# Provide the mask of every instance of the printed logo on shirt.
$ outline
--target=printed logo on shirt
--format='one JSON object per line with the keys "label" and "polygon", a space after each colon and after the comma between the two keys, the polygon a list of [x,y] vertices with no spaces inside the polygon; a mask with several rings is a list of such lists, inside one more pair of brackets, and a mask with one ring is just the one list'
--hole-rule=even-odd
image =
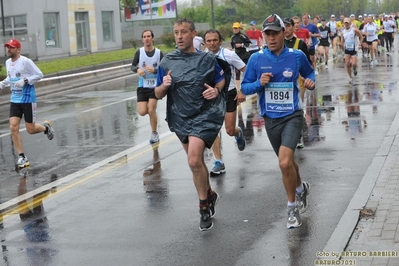
{"label": "printed logo on shirt", "polygon": [[259,68],[264,69],[272,69],[272,67],[270,66],[262,66]]}
{"label": "printed logo on shirt", "polygon": [[284,72],[283,71],[283,76],[287,78],[288,78],[292,77],[293,73],[293,72],[290,68],[286,68]]}

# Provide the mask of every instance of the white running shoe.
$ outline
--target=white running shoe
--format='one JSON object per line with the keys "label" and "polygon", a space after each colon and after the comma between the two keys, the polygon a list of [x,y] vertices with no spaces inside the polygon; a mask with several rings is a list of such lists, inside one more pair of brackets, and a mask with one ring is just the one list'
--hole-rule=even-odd
{"label": "white running shoe", "polygon": [[295,206],[293,207],[288,207],[287,209],[288,217],[287,224],[287,228],[290,229],[300,227],[302,223],[301,220],[298,208]]}
{"label": "white running shoe", "polygon": [[20,168],[28,167],[30,166],[30,162],[28,160],[26,156],[25,157],[19,156],[17,163],[17,166]]}
{"label": "white running shoe", "polygon": [[151,143],[149,144],[153,144],[158,142],[159,140],[159,136],[158,132],[154,131],[153,133],[152,131],[151,137],[149,142]]}

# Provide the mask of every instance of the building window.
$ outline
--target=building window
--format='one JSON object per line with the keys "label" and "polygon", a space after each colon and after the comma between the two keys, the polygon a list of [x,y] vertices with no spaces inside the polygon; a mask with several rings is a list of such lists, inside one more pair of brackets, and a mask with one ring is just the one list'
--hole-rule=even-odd
{"label": "building window", "polygon": [[[26,15],[22,15],[20,16],[8,17],[4,17],[4,22],[5,34],[6,38],[15,38],[23,40],[27,37],[27,28]],[[2,21],[0,18],[0,32],[3,33],[3,29]]]}
{"label": "building window", "polygon": [[44,19],[45,39],[45,47],[50,49],[53,48],[58,48],[60,47],[60,43],[59,26],[58,20],[59,14],[57,13],[44,13]]}
{"label": "building window", "polygon": [[103,37],[103,41],[106,42],[113,42],[114,40],[113,18],[113,11],[103,11],[102,14],[102,23]]}

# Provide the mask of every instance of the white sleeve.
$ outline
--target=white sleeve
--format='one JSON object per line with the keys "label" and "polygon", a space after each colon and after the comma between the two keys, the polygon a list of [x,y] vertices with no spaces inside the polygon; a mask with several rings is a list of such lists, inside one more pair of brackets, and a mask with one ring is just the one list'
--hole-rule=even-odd
{"label": "white sleeve", "polygon": [[36,66],[32,60],[28,58],[26,58],[25,63],[25,68],[28,73],[28,77],[27,75],[26,77],[31,85],[35,84],[38,81],[43,78],[43,74],[40,69]]}

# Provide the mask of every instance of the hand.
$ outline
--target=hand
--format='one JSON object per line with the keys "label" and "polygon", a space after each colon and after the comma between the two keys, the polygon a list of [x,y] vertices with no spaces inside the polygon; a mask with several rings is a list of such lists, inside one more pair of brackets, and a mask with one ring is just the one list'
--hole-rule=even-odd
{"label": "hand", "polygon": [[172,71],[170,70],[169,70],[166,76],[163,77],[163,83],[162,83],[165,87],[169,87],[172,83],[172,79],[171,75]]}
{"label": "hand", "polygon": [[264,73],[261,75],[260,82],[262,86],[263,86],[270,82],[270,81],[273,76],[274,75],[270,72],[266,73]]}
{"label": "hand", "polygon": [[240,91],[239,91],[234,100],[237,102],[237,105],[245,101],[246,100],[246,96]]}
{"label": "hand", "polygon": [[145,68],[147,72],[152,73],[156,72],[155,71],[155,69],[153,67],[147,66]]}
{"label": "hand", "polygon": [[146,75],[145,71],[141,70],[143,69],[138,68],[137,71],[137,73],[141,76],[145,76]]}
{"label": "hand", "polygon": [[24,79],[21,79],[16,82],[14,84],[16,88],[23,88],[25,84],[25,83]]}
{"label": "hand", "polygon": [[208,100],[216,98],[219,94],[219,90],[217,88],[209,86],[209,85],[205,83],[204,85],[206,88],[206,89],[203,93],[204,98]]}
{"label": "hand", "polygon": [[304,80],[303,84],[306,89],[313,90],[315,87],[315,82],[314,82],[310,79],[309,78],[305,79],[302,77],[300,77]]}
{"label": "hand", "polygon": [[0,89],[4,89],[6,86],[5,82],[3,81],[1,81],[0,84]]}

